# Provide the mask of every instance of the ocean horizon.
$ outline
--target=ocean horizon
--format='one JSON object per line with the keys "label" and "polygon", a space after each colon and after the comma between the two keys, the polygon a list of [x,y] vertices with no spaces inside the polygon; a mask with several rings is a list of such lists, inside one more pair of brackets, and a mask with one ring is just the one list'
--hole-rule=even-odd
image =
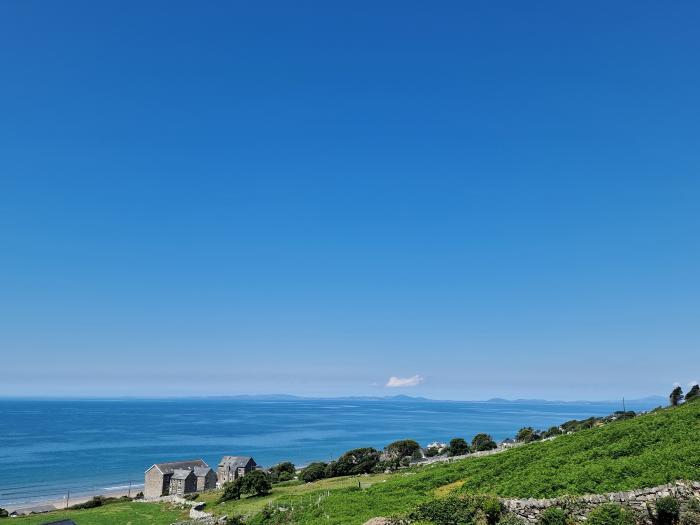
{"label": "ocean horizon", "polygon": [[[313,398],[274,395],[270,396],[247,396],[149,399],[125,398],[83,399],[0,398],[0,418],[4,423],[0,432],[0,465],[11,484],[0,486],[0,507],[14,507],[41,501],[58,500],[67,495],[96,494],[132,488],[134,494],[142,487],[144,471],[154,463],[173,460],[202,458],[214,469],[222,455],[251,455],[262,466],[268,467],[281,461],[293,461],[298,467],[313,461],[330,461],[352,447],[371,446],[380,449],[396,439],[414,439],[423,445],[433,441],[448,441],[455,436],[470,439],[475,433],[488,432],[498,441],[511,437],[524,425],[544,429],[568,420],[607,415],[622,409],[622,401],[579,401],[571,402],[536,400],[449,401],[401,396],[382,398],[353,397],[335,398]],[[659,406],[661,398],[651,397],[625,402],[628,410],[643,411]]]}

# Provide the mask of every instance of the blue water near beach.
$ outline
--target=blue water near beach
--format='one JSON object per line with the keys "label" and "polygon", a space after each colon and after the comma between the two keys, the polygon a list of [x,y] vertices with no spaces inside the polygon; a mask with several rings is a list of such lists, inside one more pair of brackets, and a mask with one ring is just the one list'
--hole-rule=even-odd
{"label": "blue water near beach", "polygon": [[[382,447],[395,439],[412,438],[423,444],[436,440],[445,441],[458,436],[468,438],[479,432],[489,432],[497,441],[512,436],[523,426],[545,428],[572,419],[606,415],[621,409],[621,403],[474,402],[452,402],[417,400],[250,400],[228,399],[154,400],[0,400],[0,507],[45,499],[59,499],[70,490],[72,494],[99,493],[111,488],[143,483],[143,471],[154,463],[171,460],[201,458],[214,467],[221,455],[252,455],[258,463],[267,466],[288,459],[300,466],[314,460],[329,460],[349,449],[360,446]],[[638,411],[653,408],[659,401],[628,403],[627,408]]]}

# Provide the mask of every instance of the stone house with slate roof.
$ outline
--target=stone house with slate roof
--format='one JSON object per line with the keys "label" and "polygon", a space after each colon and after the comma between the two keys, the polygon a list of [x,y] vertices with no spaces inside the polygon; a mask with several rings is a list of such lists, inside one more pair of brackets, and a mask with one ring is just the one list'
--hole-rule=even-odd
{"label": "stone house with slate roof", "polygon": [[144,498],[149,499],[167,495],[182,495],[216,488],[216,474],[202,459],[155,464],[145,471]]}
{"label": "stone house with slate roof", "polygon": [[252,457],[244,456],[224,456],[219,463],[217,473],[218,482],[220,486],[229,481],[233,481],[256,469],[257,465]]}

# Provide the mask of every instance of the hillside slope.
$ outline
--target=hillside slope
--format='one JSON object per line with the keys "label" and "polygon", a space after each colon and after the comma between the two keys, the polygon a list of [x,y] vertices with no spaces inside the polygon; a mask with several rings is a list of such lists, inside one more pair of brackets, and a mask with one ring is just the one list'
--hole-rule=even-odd
{"label": "hillside slope", "polygon": [[[394,514],[408,510],[415,504],[433,497],[436,489],[452,483],[462,491],[483,492],[512,497],[549,497],[567,494],[599,493],[654,486],[680,479],[700,480],[700,401],[675,408],[663,410],[557,438],[551,441],[531,444],[488,457],[468,459],[450,464],[441,464],[400,472],[364,490],[344,489],[331,492],[313,505],[296,504],[294,511],[264,516],[259,514],[253,521],[257,523],[291,523],[308,524],[317,523],[360,524],[370,517]],[[235,512],[235,507],[227,510]]]}

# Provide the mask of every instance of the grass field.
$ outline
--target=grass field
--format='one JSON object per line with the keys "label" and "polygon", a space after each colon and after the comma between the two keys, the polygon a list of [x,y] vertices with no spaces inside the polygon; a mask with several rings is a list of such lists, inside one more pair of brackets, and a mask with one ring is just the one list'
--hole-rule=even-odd
{"label": "grass field", "polygon": [[187,512],[166,505],[146,503],[117,503],[91,509],[68,511],[60,511],[26,517],[8,518],[6,522],[13,525],[36,525],[68,518],[74,520],[77,525],[167,525],[186,518]]}

